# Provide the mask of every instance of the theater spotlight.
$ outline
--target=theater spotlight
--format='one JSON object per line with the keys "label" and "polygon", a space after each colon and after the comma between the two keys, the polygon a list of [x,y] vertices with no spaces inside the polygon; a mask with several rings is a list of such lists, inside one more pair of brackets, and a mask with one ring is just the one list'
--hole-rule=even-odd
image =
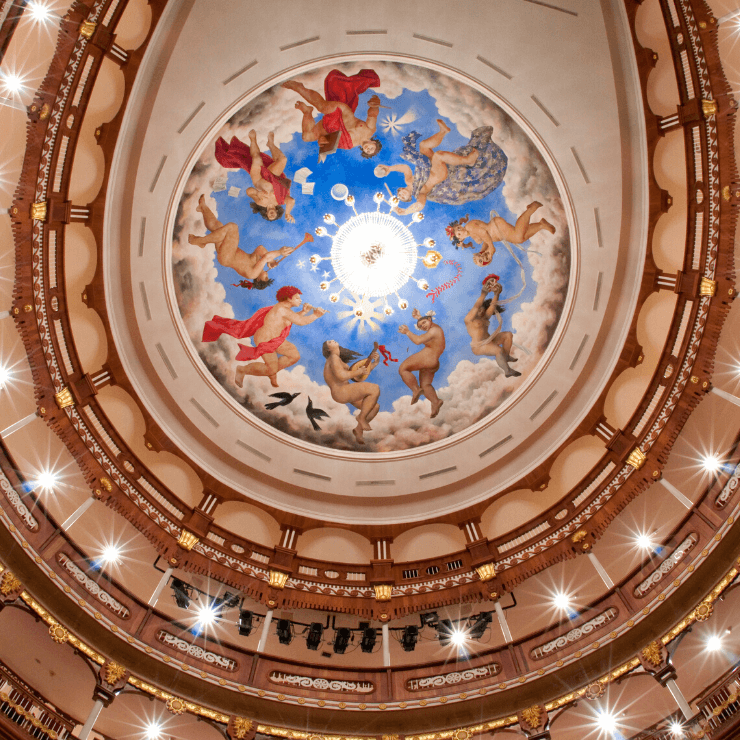
{"label": "theater spotlight", "polygon": [[414,650],[419,637],[419,628],[414,625],[404,627],[401,640],[401,646],[404,651],[409,652]]}
{"label": "theater spotlight", "polygon": [[247,610],[242,610],[239,615],[238,626],[238,633],[242,636],[249,636],[253,630],[253,618],[254,616],[252,612]]}
{"label": "theater spotlight", "polygon": [[468,634],[471,639],[481,639],[492,620],[492,614],[489,612],[485,612],[480,614],[470,628]]}
{"label": "theater spotlight", "polygon": [[420,619],[421,627],[430,626],[435,627],[439,621],[437,612],[430,612],[428,613],[424,613],[420,615]]}
{"label": "theater spotlight", "polygon": [[234,608],[238,606],[240,602],[240,598],[238,594],[234,594],[230,592],[225,592],[221,599],[222,605],[223,603],[223,608],[227,609]]}
{"label": "theater spotlight", "polygon": [[374,628],[366,627],[363,632],[361,643],[361,651],[365,653],[372,653],[376,643],[377,637],[377,630]]}
{"label": "theater spotlight", "polygon": [[306,640],[306,645],[309,650],[317,650],[322,640],[323,630],[323,624],[315,622],[310,624],[310,626]]}
{"label": "theater spotlight", "polygon": [[284,619],[280,619],[277,623],[277,633],[280,644],[288,645],[291,644],[293,637],[293,631],[291,621]]}
{"label": "theater spotlight", "polygon": [[349,643],[351,632],[348,628],[343,627],[336,630],[335,634],[334,651],[337,654],[344,654]]}
{"label": "theater spotlight", "polygon": [[190,607],[191,587],[180,579],[174,578],[171,584],[171,589],[177,605],[178,607],[186,609]]}
{"label": "theater spotlight", "polygon": [[442,619],[437,625],[437,633],[440,644],[445,646],[449,645],[452,640],[452,635],[456,630],[450,619]]}

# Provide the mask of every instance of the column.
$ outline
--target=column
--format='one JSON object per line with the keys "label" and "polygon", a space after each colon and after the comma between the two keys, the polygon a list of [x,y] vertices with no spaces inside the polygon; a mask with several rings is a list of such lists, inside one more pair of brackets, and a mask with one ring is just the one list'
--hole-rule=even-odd
{"label": "column", "polygon": [[589,552],[587,555],[590,561],[597,572],[608,589],[614,588],[614,584],[604,568],[593,552]]}
{"label": "column", "polygon": [[78,740],[87,740],[88,737],[104,706],[103,700],[98,698],[95,701],[86,721],[78,735]]}
{"label": "column", "polygon": [[91,497],[81,504],[62,524],[61,528],[66,531],[89,509],[96,499]]}
{"label": "column", "polygon": [[504,636],[507,643],[513,642],[512,636],[507,623],[504,612],[498,600],[494,603],[494,607],[502,630]]}
{"label": "column", "polygon": [[664,478],[660,478],[660,483],[679,501],[688,509],[694,508],[692,502],[675,487]]}
{"label": "column", "polygon": [[260,639],[258,644],[257,651],[259,653],[264,652],[264,650],[269,632],[269,628],[273,617],[273,610],[269,610],[266,615],[264,621],[263,627]]}
{"label": "column", "polygon": [[384,667],[390,667],[390,649],[389,628],[387,623],[382,624],[382,640],[383,662]]}
{"label": "column", "polygon": [[168,567],[163,574],[158,584],[148,602],[149,606],[154,607],[156,604],[161,593],[168,581],[173,572],[174,568],[172,567]]}

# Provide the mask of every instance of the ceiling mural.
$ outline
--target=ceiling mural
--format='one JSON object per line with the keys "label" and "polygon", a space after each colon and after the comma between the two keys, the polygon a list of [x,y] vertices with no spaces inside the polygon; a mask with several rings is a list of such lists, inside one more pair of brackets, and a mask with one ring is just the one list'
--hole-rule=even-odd
{"label": "ceiling mural", "polygon": [[183,188],[173,232],[172,279],[182,323],[197,356],[241,412],[295,438],[334,449],[361,452],[387,452],[411,449],[446,439],[478,423],[525,387],[546,353],[561,318],[569,286],[571,251],[566,214],[554,177],[531,137],[495,102],[456,79],[409,63],[364,62],[325,66],[281,82],[252,98],[208,139]]}

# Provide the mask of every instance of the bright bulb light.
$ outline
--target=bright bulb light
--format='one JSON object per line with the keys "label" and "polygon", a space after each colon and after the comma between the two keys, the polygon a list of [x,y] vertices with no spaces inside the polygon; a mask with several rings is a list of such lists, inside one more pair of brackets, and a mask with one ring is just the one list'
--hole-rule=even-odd
{"label": "bright bulb light", "polygon": [[203,626],[208,626],[214,623],[217,615],[215,610],[211,604],[201,604],[197,607],[196,611],[198,618],[199,624]]}
{"label": "bright bulb light", "polygon": [[455,646],[460,647],[464,645],[467,641],[467,637],[466,633],[458,629],[456,629],[451,632],[450,636],[450,640]]}
{"label": "bright bulb light", "polygon": [[36,488],[40,488],[47,491],[52,489],[58,481],[56,474],[51,471],[43,471],[35,478],[35,484]]}
{"label": "bright bulb light", "polygon": [[113,564],[120,562],[121,558],[121,554],[119,548],[115,545],[107,545],[103,550],[101,555],[100,560],[106,563]]}
{"label": "bright bulb light", "polygon": [[45,22],[51,18],[51,9],[44,3],[36,1],[31,1],[26,8],[26,12],[28,12],[33,20],[39,22]]}
{"label": "bright bulb light", "polygon": [[606,732],[612,733],[616,730],[617,724],[616,717],[611,713],[607,711],[598,713],[596,721],[599,728]]}
{"label": "bright bulb light", "polygon": [[2,85],[7,93],[19,93],[24,87],[23,79],[15,73],[7,73],[2,76]]}
{"label": "bright bulb light", "polygon": [[721,465],[721,461],[717,455],[713,454],[710,454],[703,457],[702,462],[702,466],[704,470],[711,473],[715,473],[720,469]]}
{"label": "bright bulb light", "polygon": [[677,738],[682,738],[684,735],[683,726],[679,723],[674,721],[670,726],[670,731],[673,736]]}
{"label": "bright bulb light", "polygon": [[155,722],[151,722],[146,726],[145,731],[145,737],[149,740],[157,740],[161,737],[162,733],[162,728],[160,724]]}
{"label": "bright bulb light", "polygon": [[706,645],[706,649],[711,652],[719,652],[722,648],[722,640],[720,636],[716,635],[711,635],[707,640]]}
{"label": "bright bulb light", "polygon": [[11,379],[11,373],[6,366],[0,364],[0,390],[6,387],[9,383]]}
{"label": "bright bulb light", "polygon": [[654,543],[650,534],[646,533],[641,533],[634,538],[638,547],[645,550],[652,550],[654,546]]}
{"label": "bright bulb light", "polygon": [[559,592],[554,596],[553,601],[554,605],[559,609],[566,611],[570,608],[571,604],[571,599],[569,595],[565,593]]}

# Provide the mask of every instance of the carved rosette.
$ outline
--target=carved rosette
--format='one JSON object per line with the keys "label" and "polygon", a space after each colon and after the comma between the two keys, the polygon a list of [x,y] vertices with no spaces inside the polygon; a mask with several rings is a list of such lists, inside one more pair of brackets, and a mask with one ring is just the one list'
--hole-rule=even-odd
{"label": "carved rosette", "polygon": [[0,580],[0,602],[5,603],[9,603],[16,600],[20,595],[23,590],[23,585],[19,579],[10,571],[6,570],[3,574]]}
{"label": "carved rosette", "polygon": [[252,740],[256,733],[256,726],[250,719],[239,716],[230,716],[227,728],[227,733],[231,740]]}
{"label": "carved rosette", "polygon": [[62,644],[68,641],[69,637],[69,632],[65,628],[58,624],[51,624],[49,628],[49,632],[51,639],[57,643]]}
{"label": "carved rosette", "polygon": [[549,717],[545,705],[533,705],[518,712],[517,717],[520,727],[527,737],[533,738],[543,736],[549,724]]}
{"label": "carved rosette", "polygon": [[101,667],[99,671],[100,681],[108,691],[117,692],[125,686],[128,680],[129,672],[121,665],[113,661],[106,661]]}
{"label": "carved rosette", "polygon": [[177,697],[172,697],[166,701],[166,707],[169,712],[175,715],[180,715],[185,712],[187,707],[185,702],[181,699]]}

